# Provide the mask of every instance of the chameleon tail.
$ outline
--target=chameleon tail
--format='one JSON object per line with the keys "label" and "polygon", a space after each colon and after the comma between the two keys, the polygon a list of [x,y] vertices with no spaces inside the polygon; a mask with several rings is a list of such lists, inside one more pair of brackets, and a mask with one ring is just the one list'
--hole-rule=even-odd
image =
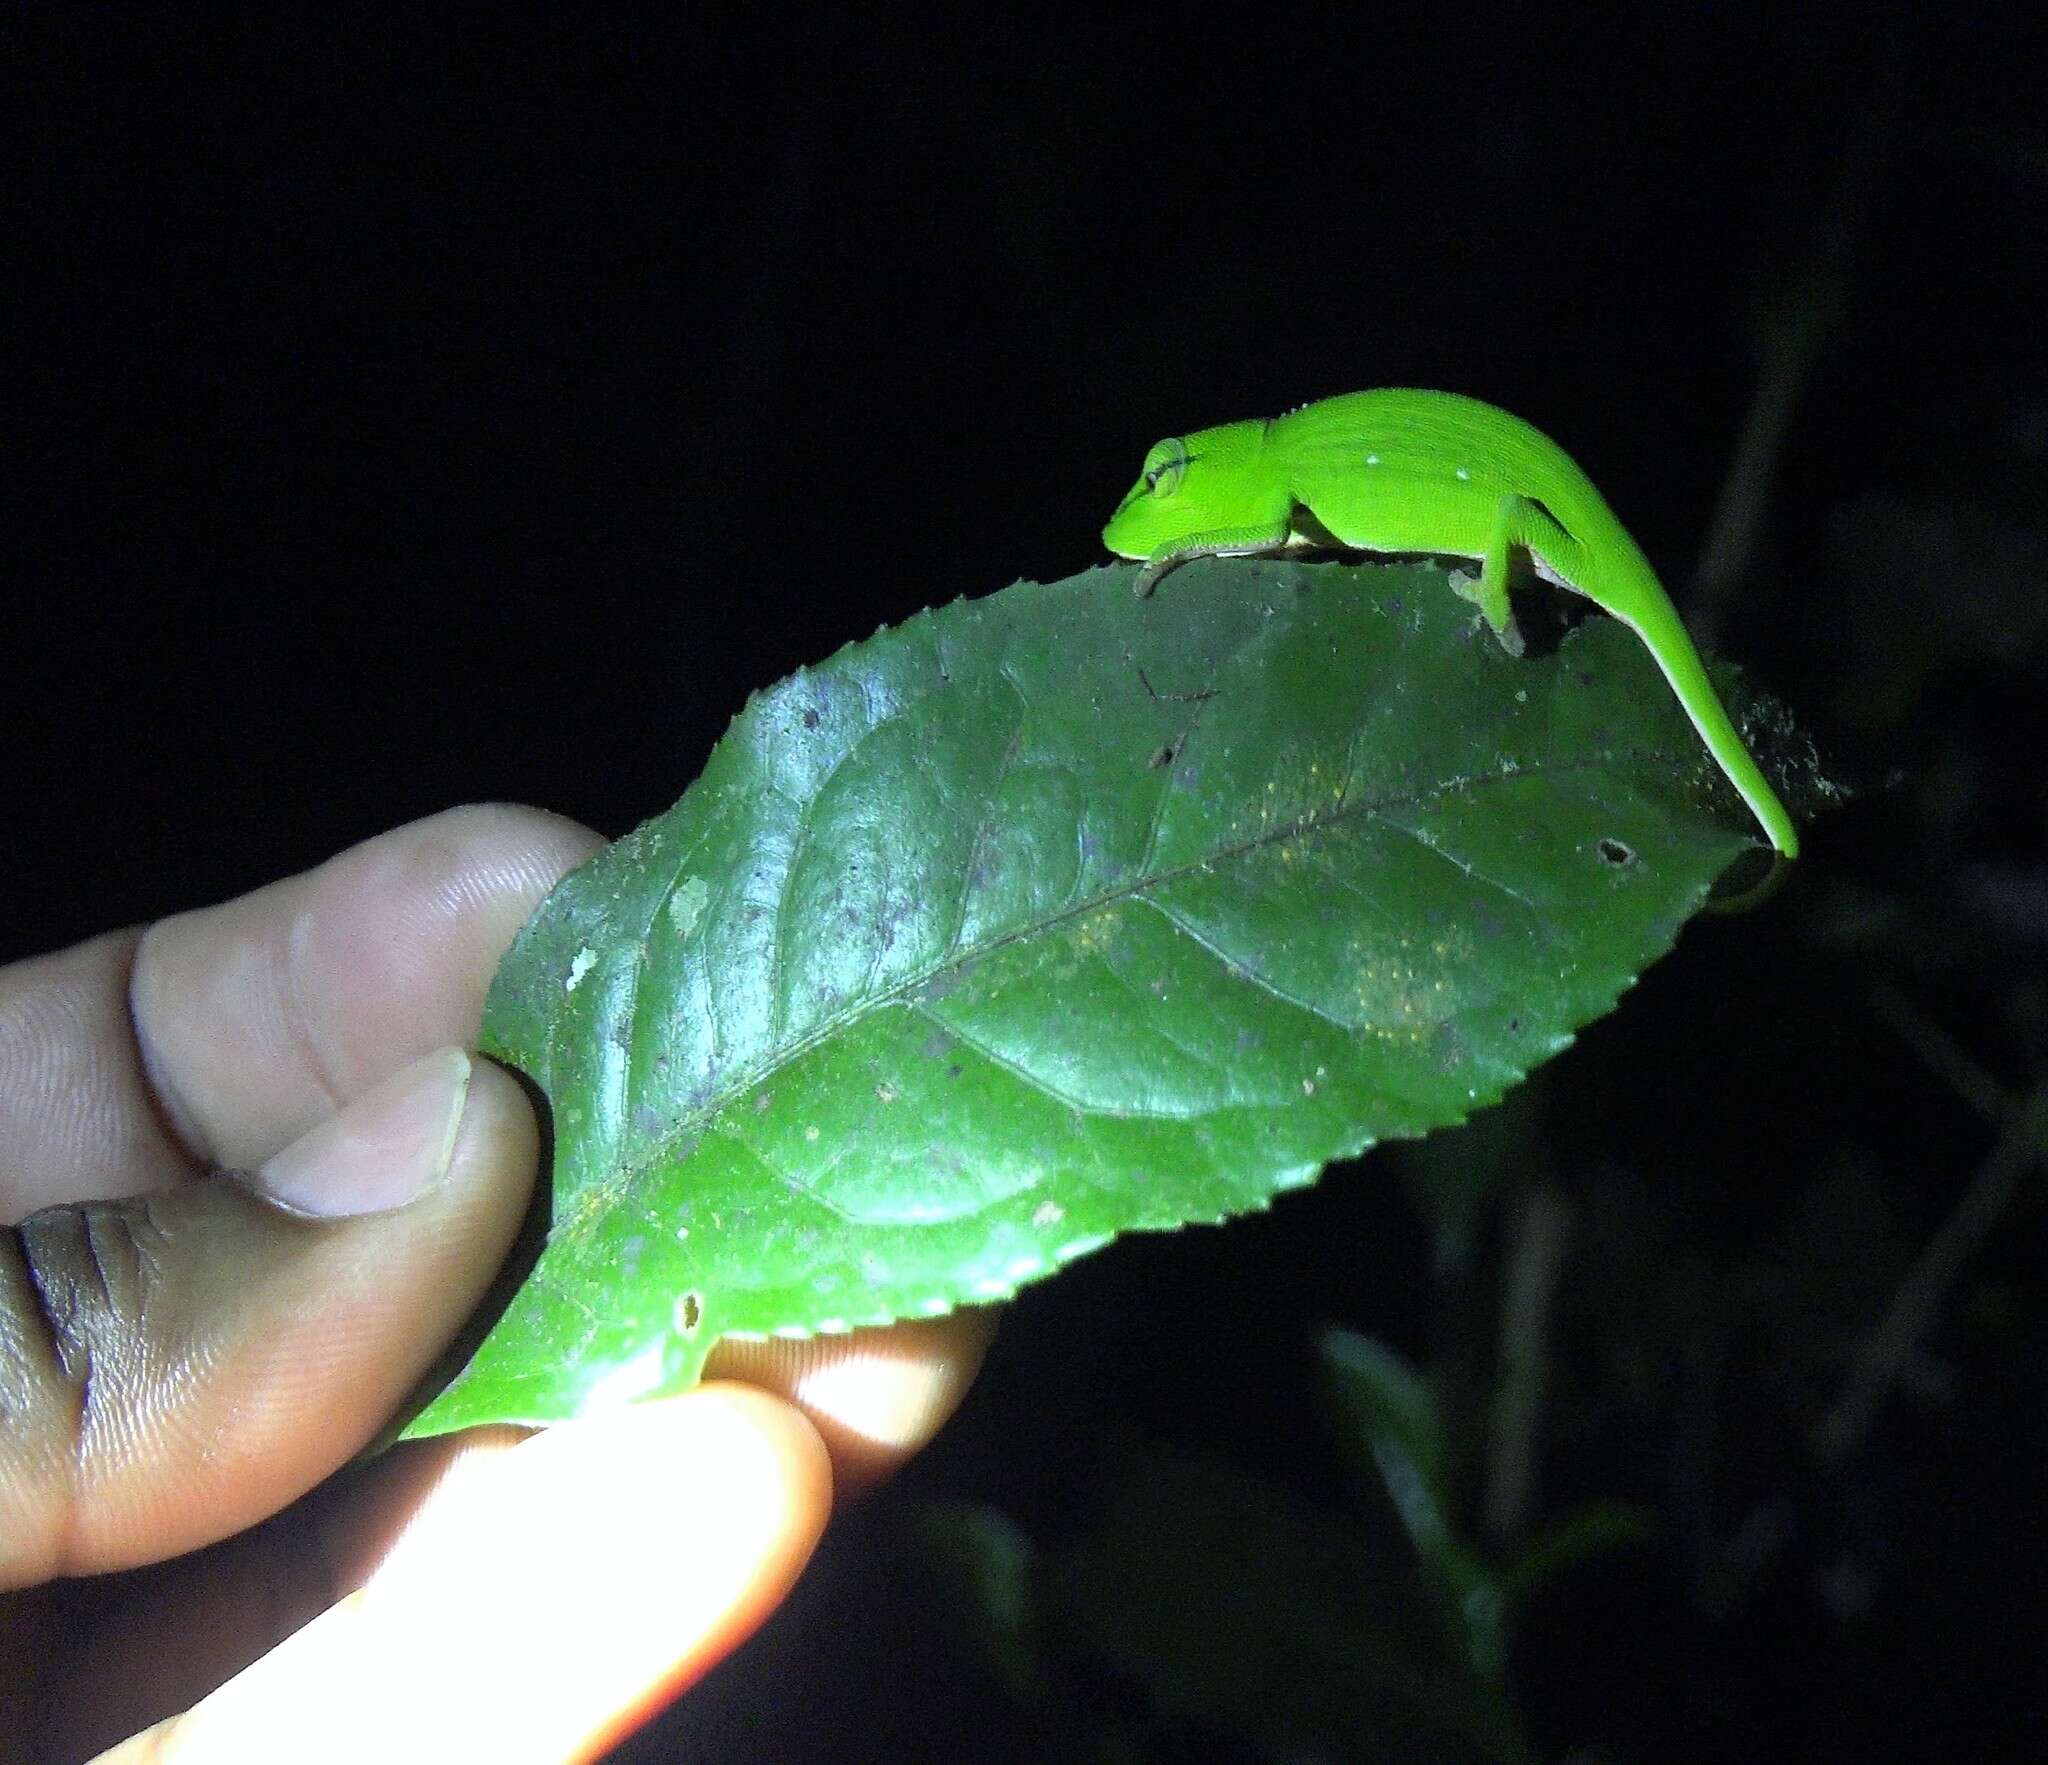
{"label": "chameleon tail", "polygon": [[1762,773],[1720,701],[1697,650],[1676,611],[1660,600],[1619,615],[1643,640],[1710,753],[1753,812],[1782,860],[1794,860],[1800,851],[1797,830],[1786,808]]}

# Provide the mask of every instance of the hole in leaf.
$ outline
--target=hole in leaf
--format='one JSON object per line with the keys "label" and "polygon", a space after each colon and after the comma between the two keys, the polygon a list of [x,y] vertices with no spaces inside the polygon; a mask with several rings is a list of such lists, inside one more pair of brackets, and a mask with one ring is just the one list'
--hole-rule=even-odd
{"label": "hole in leaf", "polygon": [[676,1316],[684,1335],[694,1334],[702,1322],[702,1307],[700,1295],[693,1290],[682,1295],[676,1305]]}
{"label": "hole in leaf", "polygon": [[1598,852],[1603,861],[1615,867],[1621,867],[1633,862],[1636,856],[1631,847],[1615,839],[1602,837],[1598,843]]}

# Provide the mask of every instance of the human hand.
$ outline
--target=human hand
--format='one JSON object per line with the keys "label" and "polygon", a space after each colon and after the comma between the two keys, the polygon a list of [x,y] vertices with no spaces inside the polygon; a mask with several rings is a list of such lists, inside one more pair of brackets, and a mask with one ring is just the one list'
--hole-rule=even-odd
{"label": "human hand", "polygon": [[0,970],[0,1219],[0,1356],[0,1590],[0,1683],[0,1753],[69,1761],[151,1725],[111,1759],[457,1758],[550,1761],[591,1757],[745,1638],[796,1578],[840,1488],[871,1481],[929,1438],[965,1389],[990,1328],[985,1312],[809,1344],[719,1350],[710,1369],[781,1393],[725,1383],[539,1435],[484,1429],[354,1463],[484,1295],[526,1212],[537,1159],[536,1123],[515,1081],[465,1053],[497,960],[542,893],[600,843],[586,829],[527,809],[461,809],[401,828],[252,896]]}

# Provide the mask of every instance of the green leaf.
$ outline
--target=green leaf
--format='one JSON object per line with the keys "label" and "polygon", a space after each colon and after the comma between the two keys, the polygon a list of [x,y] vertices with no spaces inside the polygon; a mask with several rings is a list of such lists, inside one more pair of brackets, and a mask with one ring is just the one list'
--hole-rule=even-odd
{"label": "green leaf", "polygon": [[690,1385],[717,1337],[835,1331],[998,1298],[1128,1230],[1219,1220],[1312,1180],[1325,1162],[1461,1120],[1563,1047],[1664,951],[1752,830],[1641,646],[1615,621],[1589,618],[1549,658],[1514,660],[1482,633],[1439,569],[1212,561],[1185,567],[1142,602],[1119,567],[932,610],[753,696],[682,801],[564,880],[518,937],[489,995],[482,1046],[535,1080],[554,1111],[554,1205],[543,1255],[470,1362],[406,1431],[418,1436],[495,1420],[545,1422]]}
{"label": "green leaf", "polygon": [[1472,1671],[1445,1634],[1400,1538],[1312,1508],[1278,1484],[1233,1467],[1163,1451],[1137,1450],[1113,1459],[1094,1521],[1048,1574],[1053,1619],[1082,1650],[1138,1680],[1161,1711],[1256,1739],[1261,1757],[1520,1762],[1529,1756],[1500,1687]]}
{"label": "green leaf", "polygon": [[1560,1574],[1592,1558],[1648,1543],[1655,1534],[1649,1511],[1637,1505],[1609,1500],[1593,1500],[1575,1507],[1542,1528],[1514,1557],[1503,1572],[1503,1598],[1511,1607],[1525,1604]]}
{"label": "green leaf", "polygon": [[1388,1346],[1351,1330],[1335,1327],[1326,1330],[1318,1346],[1331,1392],[1355,1454],[1373,1465],[1409,1538],[1438,1581],[1458,1596],[1468,1593],[1482,1573],[1482,1565],[1457,1534],[1453,1523],[1444,1424],[1433,1392],[1419,1375]]}
{"label": "green leaf", "polygon": [[1037,1583],[1042,1571],[1037,1548],[1019,1526],[999,1510],[980,1504],[955,1503],[927,1508],[913,1521],[921,1569],[934,1605],[944,1613],[947,1637],[985,1667],[1015,1704],[1051,1712],[1061,1700],[1044,1666]]}
{"label": "green leaf", "polygon": [[1431,1585],[1457,1628],[1470,1667],[1491,1683],[1504,1673],[1503,1603],[1496,1573],[1454,1525],[1446,1427],[1434,1392],[1420,1375],[1388,1346],[1349,1329],[1326,1329],[1319,1344],[1325,1376],[1352,1453],[1373,1467]]}
{"label": "green leaf", "polygon": [[[1450,1491],[1447,1486],[1445,1430],[1434,1393],[1422,1377],[1388,1346],[1352,1330],[1334,1326],[1324,1332],[1317,1347],[1342,1421],[1385,1477],[1409,1534],[1424,1548],[1449,1532]],[[1398,1473],[1387,1471],[1389,1459],[1400,1466]]]}

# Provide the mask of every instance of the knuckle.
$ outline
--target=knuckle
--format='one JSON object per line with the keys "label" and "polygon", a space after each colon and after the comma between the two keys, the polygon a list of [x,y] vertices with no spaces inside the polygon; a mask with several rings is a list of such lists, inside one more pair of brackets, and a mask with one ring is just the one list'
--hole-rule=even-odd
{"label": "knuckle", "polygon": [[0,1410],[22,1406],[46,1427],[64,1417],[75,1446],[81,1449],[114,1389],[130,1385],[144,1351],[160,1277],[163,1234],[151,1196],[123,1200],[60,1206],[30,1216],[0,1238],[0,1329],[17,1347],[8,1364],[27,1376],[0,1395]]}

